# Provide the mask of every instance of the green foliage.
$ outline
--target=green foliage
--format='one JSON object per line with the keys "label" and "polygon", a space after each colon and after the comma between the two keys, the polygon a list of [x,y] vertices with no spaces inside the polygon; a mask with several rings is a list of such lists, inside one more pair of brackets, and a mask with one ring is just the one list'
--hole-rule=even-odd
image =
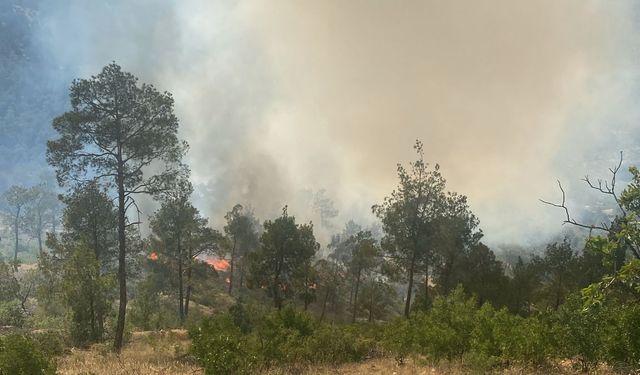
{"label": "green foliage", "polygon": [[66,348],[70,346],[69,336],[63,330],[45,330],[31,335],[31,339],[36,342],[38,346],[47,357],[59,356],[63,354]]}
{"label": "green foliage", "polygon": [[[405,317],[409,317],[413,292],[414,274],[419,272],[424,275],[424,280],[429,280],[429,270],[433,268],[445,295],[458,284],[452,272],[461,252],[478,242],[482,234],[477,228],[478,220],[469,209],[466,196],[446,191],[446,182],[437,164],[431,169],[424,159],[423,143],[417,140],[414,147],[418,157],[407,169],[399,164],[397,168],[399,182],[398,186],[382,204],[373,206],[372,210],[381,221],[385,235],[382,242],[383,247],[398,266],[404,271],[405,279],[409,282],[405,303]],[[423,307],[428,307],[429,298],[425,294]]]}
{"label": "green foliage", "polygon": [[284,301],[293,297],[296,293],[295,286],[304,285],[308,279],[309,263],[319,248],[314,236],[312,224],[296,224],[294,217],[288,215],[286,205],[280,218],[264,222],[264,231],[260,239],[261,246],[259,250],[250,254],[250,276],[248,286],[255,288],[264,288],[273,299],[275,308],[281,309],[284,305]]}
{"label": "green foliage", "polygon": [[18,294],[20,287],[14,273],[13,267],[4,261],[0,260],[0,302],[15,299]]}
{"label": "green foliage", "polygon": [[[374,341],[359,330],[357,326],[344,326],[320,323],[304,312],[300,312],[288,307],[265,315],[258,315],[253,310],[253,317],[238,318],[246,313],[245,306],[237,305],[227,314],[207,318],[197,327],[190,329],[190,335],[193,340],[192,352],[199,360],[208,373],[245,373],[274,366],[297,366],[320,363],[333,364],[362,360],[373,349]],[[249,319],[251,327],[242,329],[238,324],[246,324]]]}
{"label": "green foliage", "polygon": [[521,319],[511,314],[505,309],[496,310],[490,304],[486,303],[475,313],[474,327],[470,336],[470,346],[473,354],[467,357],[467,360],[471,362],[475,367],[487,368],[496,366],[504,362],[507,358],[507,351],[509,347],[514,328],[521,323]]}
{"label": "green foliage", "polygon": [[173,111],[174,100],[169,92],[160,92],[148,84],[139,84],[136,77],[124,71],[114,62],[104,67],[100,73],[88,79],[74,79],[70,89],[71,110],[55,118],[53,122],[53,127],[59,138],[47,142],[47,162],[55,169],[58,182],[65,187],[72,187],[78,183],[98,180],[117,193],[117,206],[118,280],[120,296],[114,346],[118,351],[122,348],[125,323],[126,307],[127,243],[131,241],[127,237],[127,210],[135,205],[135,198],[139,193],[156,195],[167,190],[188,174],[188,169],[180,162],[188,146],[177,138],[179,122]]}
{"label": "green foliage", "polygon": [[22,335],[8,335],[10,336],[0,337],[0,375],[55,375],[56,369],[55,364],[33,339]]}
{"label": "green foliage", "polygon": [[113,276],[107,275],[101,275],[98,261],[92,251],[82,247],[76,247],[69,255],[64,267],[63,288],[66,300],[72,311],[72,324],[70,330],[71,337],[75,345],[84,345],[102,340],[105,332],[104,324],[111,307],[112,294],[115,285]]}
{"label": "green foliage", "polygon": [[414,318],[418,328],[415,334],[416,344],[421,353],[436,359],[446,358],[450,359],[459,358],[470,349],[471,341],[471,334],[474,328],[476,307],[476,300],[465,296],[462,287],[457,287],[448,297],[437,297],[434,301],[432,310],[427,313],[417,314]]}
{"label": "green foliage", "polygon": [[462,360],[471,368],[485,371],[491,368],[512,362],[534,365],[539,365],[556,356],[556,342],[553,338],[553,324],[547,317],[538,317],[522,318],[511,314],[505,309],[497,310],[487,303],[478,308],[475,298],[468,298],[463,292],[462,288],[458,287],[448,296],[435,298],[432,310],[424,312],[417,312],[408,319],[399,319],[385,324],[380,341],[384,348],[399,361],[412,354],[418,354],[433,362],[445,360]]}
{"label": "green foliage", "polygon": [[0,326],[5,326],[22,327],[26,319],[25,312],[22,307],[19,301],[15,300],[11,300],[13,301],[0,302]]}
{"label": "green foliage", "polygon": [[606,325],[602,324],[603,318],[601,306],[594,306],[588,309],[583,309],[583,302],[579,295],[572,295],[567,301],[559,310],[555,317],[556,325],[554,331],[557,342],[560,355],[567,358],[576,358],[580,361],[582,369],[586,371],[591,367],[597,363],[600,358],[603,347],[603,340],[605,336],[603,329]]}
{"label": "green foliage", "polygon": [[604,323],[600,329],[604,331],[603,338],[603,352],[602,359],[610,363],[617,364],[623,364],[635,368],[640,367],[640,323],[640,307],[635,302],[630,304],[614,305],[607,307],[600,323]]}
{"label": "green foliage", "polygon": [[232,319],[227,315],[221,315],[204,319],[199,326],[190,329],[189,334],[192,340],[192,345],[191,350],[205,370],[205,374],[250,374],[255,367],[257,359],[249,342],[238,327],[234,325]]}
{"label": "green foliage", "polygon": [[156,279],[152,273],[143,280],[137,284],[136,294],[130,305],[131,308],[129,317],[130,321],[134,326],[146,331],[147,330],[166,328],[162,321],[162,314],[160,296],[157,288]]}

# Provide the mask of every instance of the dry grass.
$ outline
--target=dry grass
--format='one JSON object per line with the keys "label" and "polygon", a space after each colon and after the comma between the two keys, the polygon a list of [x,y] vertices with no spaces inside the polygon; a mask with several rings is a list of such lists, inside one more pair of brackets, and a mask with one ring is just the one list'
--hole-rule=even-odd
{"label": "dry grass", "polygon": [[[165,332],[135,332],[130,342],[123,350],[120,356],[114,355],[109,345],[97,345],[85,350],[73,350],[58,360],[58,373],[62,375],[150,375],[154,374],[203,375],[203,370],[186,354],[189,346],[188,337],[185,330],[173,330]],[[446,362],[438,365],[427,365],[420,361],[408,360],[401,365],[391,358],[377,358],[358,363],[353,363],[336,366],[316,366],[267,370],[264,375],[282,375],[286,374],[307,375],[335,374],[354,375],[382,374],[389,375],[453,375],[475,373],[484,373],[480,371],[471,372],[459,362],[450,363]],[[519,367],[512,367],[494,372],[505,375],[522,375],[555,374],[575,375],[581,373],[572,361],[563,361],[551,367],[537,370]],[[609,368],[602,367],[589,372],[593,374],[608,375],[614,373]]]}
{"label": "dry grass", "polygon": [[119,356],[114,354],[108,345],[96,345],[86,350],[73,350],[58,361],[58,373],[62,375],[145,375],[158,374],[195,375],[204,373],[196,364],[191,362],[185,354],[188,348],[189,343],[185,330],[173,330],[168,332],[134,332],[131,342],[124,349]]}

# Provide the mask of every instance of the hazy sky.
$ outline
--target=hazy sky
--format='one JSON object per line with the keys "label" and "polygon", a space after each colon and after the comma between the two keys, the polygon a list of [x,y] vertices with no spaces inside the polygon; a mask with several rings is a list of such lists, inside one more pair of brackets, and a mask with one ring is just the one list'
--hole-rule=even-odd
{"label": "hazy sky", "polygon": [[564,181],[577,214],[592,197],[579,181],[586,173],[603,177],[622,149],[629,161],[640,161],[638,96],[639,60],[638,8],[630,1],[549,0],[545,1],[293,1],[133,0],[111,1],[61,1],[43,4],[41,46],[51,57],[46,68],[65,72],[59,77],[88,77],[113,60],[142,79],[174,94],[183,137],[191,144],[189,158],[201,210],[219,225],[223,214],[237,202],[253,205],[261,219],[277,215],[281,206],[288,203],[292,214],[317,221],[309,209],[310,194],[324,187],[341,212],[336,225],[349,218],[371,221],[370,206],[381,201],[396,185],[396,163],[411,161],[416,137],[424,142],[427,161],[440,164],[451,189],[467,195],[490,245],[505,242],[538,242],[560,231],[562,213],[540,204],[537,198],[558,199],[556,179]]}

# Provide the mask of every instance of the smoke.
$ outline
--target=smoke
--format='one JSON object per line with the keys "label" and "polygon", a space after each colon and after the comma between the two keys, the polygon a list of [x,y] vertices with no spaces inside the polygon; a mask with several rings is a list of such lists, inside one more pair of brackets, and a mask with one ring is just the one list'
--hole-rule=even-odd
{"label": "smoke", "polygon": [[417,137],[425,143],[425,159],[440,164],[451,189],[469,196],[471,208],[479,217],[488,243],[516,242],[535,243],[558,233],[563,213],[542,205],[537,198],[559,199],[555,178],[562,179],[578,216],[591,214],[583,206],[594,199],[578,181],[585,174],[602,172],[615,163],[620,150],[626,151],[628,161],[640,160],[637,146],[639,113],[636,106],[639,71],[634,64],[638,56],[637,10],[631,2],[569,0],[464,2],[460,1],[222,1],[66,1],[41,3],[42,32],[38,39],[51,60],[42,68],[60,71],[60,81],[89,76],[113,59],[140,78],[174,94],[183,137],[192,145],[189,156],[198,206],[217,225],[235,202],[251,205],[262,219],[278,215],[283,205],[302,220],[313,220],[325,239],[334,228],[319,228],[318,213],[312,210],[313,193],[323,188],[341,210],[334,227],[353,217],[365,225],[373,221],[369,206],[380,202],[396,185],[395,163],[410,161],[414,156],[411,146]]}

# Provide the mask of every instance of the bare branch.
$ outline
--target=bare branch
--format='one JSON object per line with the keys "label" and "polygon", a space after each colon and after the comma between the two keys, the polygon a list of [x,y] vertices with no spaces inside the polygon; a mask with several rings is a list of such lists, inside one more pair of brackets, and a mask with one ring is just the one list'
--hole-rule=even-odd
{"label": "bare branch", "polygon": [[558,185],[560,190],[562,194],[562,199],[561,203],[554,203],[540,199],[539,200],[543,203],[554,207],[561,208],[565,211],[566,218],[562,223],[567,223],[579,227],[589,229],[590,233],[594,230],[601,230],[610,233],[611,229],[607,226],[603,224],[599,225],[590,225],[578,222],[570,216],[570,212],[566,205],[566,194],[562,186],[560,181],[558,179]]}

